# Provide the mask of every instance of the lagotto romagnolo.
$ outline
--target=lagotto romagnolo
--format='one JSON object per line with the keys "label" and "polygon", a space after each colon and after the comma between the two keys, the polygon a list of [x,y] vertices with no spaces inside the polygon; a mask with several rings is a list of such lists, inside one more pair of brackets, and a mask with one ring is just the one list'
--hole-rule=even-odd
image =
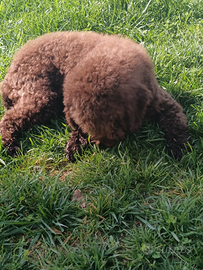
{"label": "lagotto romagnolo", "polygon": [[157,122],[166,135],[167,142],[175,158],[180,159],[188,141],[188,129],[187,120],[182,108],[171,96],[158,85],[154,72],[154,67],[148,53],[142,46],[127,38],[114,35],[105,35],[92,32],[58,32],[46,34],[28,42],[15,54],[10,67],[1,85],[1,91],[3,102],[7,110],[0,122],[0,132],[3,146],[7,148],[8,154],[15,155],[18,147],[18,138],[21,132],[36,124],[45,124],[63,109],[68,124],[73,130],[65,150],[67,158],[71,161],[75,160],[74,155],[77,150],[81,154],[81,146],[88,144],[88,137],[91,133],[91,141],[111,147],[118,141],[122,141],[127,133],[137,131],[144,120],[152,120]]}

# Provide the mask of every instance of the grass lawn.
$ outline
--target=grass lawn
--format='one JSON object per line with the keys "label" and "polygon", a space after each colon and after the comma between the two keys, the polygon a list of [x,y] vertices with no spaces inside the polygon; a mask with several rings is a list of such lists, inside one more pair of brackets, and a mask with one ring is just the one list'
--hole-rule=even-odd
{"label": "grass lawn", "polygon": [[[0,4],[0,82],[4,77],[16,50],[27,41],[48,32],[71,30],[83,30],[126,35],[147,48],[153,60],[159,84],[171,94],[183,107],[188,119],[192,145],[191,153],[185,154],[180,162],[171,158],[168,154],[165,138],[158,126],[146,122],[138,133],[129,135],[125,141],[110,149],[93,146],[86,150],[74,165],[65,159],[64,151],[70,130],[63,117],[53,120],[50,126],[37,126],[23,134],[20,141],[24,153],[14,158],[8,157],[0,141],[0,270],[11,270],[44,269],[48,270],[85,269],[156,269],[179,270],[203,269],[203,0],[69,0],[2,0]],[[81,190],[87,207],[81,209],[81,201],[71,200],[76,189]],[[5,111],[0,103],[0,118]]]}

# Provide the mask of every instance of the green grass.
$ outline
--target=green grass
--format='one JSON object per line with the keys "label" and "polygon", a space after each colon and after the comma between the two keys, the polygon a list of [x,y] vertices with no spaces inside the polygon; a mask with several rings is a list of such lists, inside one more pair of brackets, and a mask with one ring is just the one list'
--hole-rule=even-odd
{"label": "green grass", "polygon": [[[0,270],[11,270],[44,269],[48,270],[87,269],[155,269],[183,270],[203,269],[203,93],[203,0],[143,0],[139,1],[125,0],[72,0],[68,1],[62,0],[2,0],[0,4],[0,82],[4,77],[16,50],[27,41],[47,32],[71,30],[82,30],[125,35],[144,45],[148,50],[154,62],[158,81],[183,107],[188,119],[192,145],[191,153],[184,155],[179,163],[168,156],[166,143],[163,133],[157,126],[145,123],[139,133],[129,135],[124,142],[110,149],[105,149],[93,146],[85,150],[74,165],[65,160],[64,149],[71,129],[67,126],[64,118],[54,119],[49,127],[37,126],[22,135],[21,140],[22,151],[14,158],[7,156],[0,141]],[[84,210],[80,206],[81,202],[71,201],[75,189],[81,189],[87,206]],[[0,105],[0,116],[5,112]]]}

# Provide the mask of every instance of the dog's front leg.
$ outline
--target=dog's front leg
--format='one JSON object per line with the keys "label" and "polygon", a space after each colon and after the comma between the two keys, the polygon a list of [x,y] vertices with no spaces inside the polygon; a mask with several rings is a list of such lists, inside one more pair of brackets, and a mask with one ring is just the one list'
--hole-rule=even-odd
{"label": "dog's front leg", "polygon": [[80,156],[82,153],[82,148],[83,146],[88,144],[88,134],[84,134],[80,129],[74,131],[70,134],[71,136],[69,140],[65,149],[66,158],[70,161],[73,162],[77,161],[76,160],[75,155],[77,152]]}

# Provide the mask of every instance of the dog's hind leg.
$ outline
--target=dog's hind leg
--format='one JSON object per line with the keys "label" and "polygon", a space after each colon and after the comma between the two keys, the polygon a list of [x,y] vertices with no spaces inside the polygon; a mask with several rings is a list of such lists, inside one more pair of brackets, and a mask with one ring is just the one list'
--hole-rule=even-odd
{"label": "dog's hind leg", "polygon": [[16,154],[18,144],[17,140],[19,136],[22,132],[26,130],[30,127],[35,124],[44,124],[50,120],[54,115],[57,111],[56,104],[58,107],[62,106],[62,100],[60,105],[56,102],[60,100],[57,94],[53,92],[51,92],[44,95],[35,93],[32,98],[30,103],[30,96],[26,95],[22,96],[15,105],[6,111],[0,122],[0,133],[3,145],[3,146],[7,148],[7,153],[12,156]]}
{"label": "dog's hind leg", "polygon": [[160,88],[159,87],[155,96],[148,109],[147,113],[148,117],[157,122],[162,130],[163,130],[166,136],[167,142],[171,150],[174,157],[179,160],[182,158],[182,150],[189,150],[189,144],[188,146],[189,139],[187,119],[180,104],[177,103],[167,92]]}

